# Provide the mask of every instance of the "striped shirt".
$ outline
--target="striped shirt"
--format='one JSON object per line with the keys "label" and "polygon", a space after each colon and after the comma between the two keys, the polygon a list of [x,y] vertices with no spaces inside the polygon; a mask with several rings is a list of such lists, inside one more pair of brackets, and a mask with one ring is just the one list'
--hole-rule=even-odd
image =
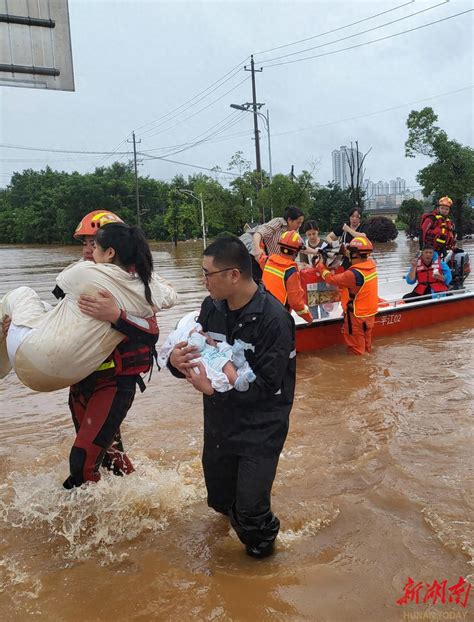
{"label": "striped shirt", "polygon": [[288,230],[287,221],[283,218],[279,217],[273,219],[270,221],[259,226],[256,232],[260,234],[266,247],[268,256],[269,255],[279,252],[278,242],[282,233]]}

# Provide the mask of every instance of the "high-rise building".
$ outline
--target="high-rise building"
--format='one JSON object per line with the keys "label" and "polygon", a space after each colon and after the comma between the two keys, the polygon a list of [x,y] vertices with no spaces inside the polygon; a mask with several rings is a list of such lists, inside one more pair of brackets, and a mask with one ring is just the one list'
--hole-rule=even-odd
{"label": "high-rise building", "polygon": [[[351,180],[351,175],[349,163],[354,162],[355,166],[362,161],[363,154],[355,149],[346,147],[348,146],[341,146],[339,150],[333,150],[332,153],[333,181],[343,189],[349,187]],[[359,179],[361,186],[364,179]]]}

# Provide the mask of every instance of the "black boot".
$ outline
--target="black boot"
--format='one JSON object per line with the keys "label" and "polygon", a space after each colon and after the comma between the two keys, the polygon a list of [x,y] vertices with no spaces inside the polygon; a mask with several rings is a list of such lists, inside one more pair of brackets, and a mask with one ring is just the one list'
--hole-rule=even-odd
{"label": "black boot", "polygon": [[265,541],[260,543],[260,544],[256,546],[252,546],[248,545],[246,547],[246,553],[250,556],[257,559],[262,559],[268,557],[274,553],[274,541]]}

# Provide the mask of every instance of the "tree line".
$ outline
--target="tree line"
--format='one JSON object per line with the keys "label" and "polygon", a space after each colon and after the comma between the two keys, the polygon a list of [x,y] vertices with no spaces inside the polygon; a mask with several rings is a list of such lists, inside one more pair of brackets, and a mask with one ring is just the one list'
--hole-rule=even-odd
{"label": "tree line", "polygon": [[[200,174],[188,176],[177,175],[169,182],[153,179],[147,176],[139,177],[140,213],[141,226],[149,239],[175,241],[201,237],[200,203],[180,190],[189,190],[203,199],[208,236],[212,237],[224,231],[238,235],[242,234],[245,223],[257,223],[262,210],[267,220],[281,215],[290,204],[303,210],[307,217],[318,221],[322,230],[329,231],[333,225],[344,221],[353,204],[349,188],[345,190],[333,185],[319,186],[307,170],[294,177],[282,174],[274,175],[271,184],[264,174],[264,187],[257,192],[257,180],[255,171],[247,170],[226,185],[221,184],[216,171],[216,177]],[[94,172],[85,174],[56,171],[48,167],[39,171],[29,169],[14,174],[7,188],[0,192],[0,243],[35,243],[39,244],[70,243],[76,226],[85,214],[96,209],[111,210],[131,225],[137,222],[134,172],[132,165],[115,162],[111,166],[96,168]]]}
{"label": "tree line", "polygon": [[[321,185],[315,182],[311,172],[304,170],[298,175],[275,174],[271,182],[264,171],[260,180],[240,151],[229,162],[229,170],[234,171],[236,177],[229,183],[222,183],[223,172],[216,166],[212,175],[196,174],[188,176],[178,175],[168,182],[144,176],[139,178],[140,216],[141,225],[149,239],[176,241],[201,237],[200,203],[181,191],[186,189],[203,198],[208,236],[213,237],[224,231],[240,236],[246,223],[257,223],[262,212],[267,220],[281,215],[290,204],[300,208],[308,219],[317,220],[322,231],[328,231],[345,220],[350,209],[364,205],[364,194],[361,187],[362,175],[350,176],[358,181],[345,190],[334,184]],[[137,223],[134,170],[132,165],[115,162],[110,166],[97,168],[90,173],[54,171],[49,167],[39,171],[30,169],[14,173],[8,186],[0,192],[0,243],[34,243],[39,244],[70,243],[76,226],[85,214],[96,209],[111,210],[130,224]],[[400,210],[399,221],[411,237],[416,236],[420,213],[431,209],[438,197],[447,194],[454,200],[454,217],[459,237],[472,231],[472,221],[468,198],[474,194],[474,151],[449,138],[443,130],[435,125],[437,117],[430,107],[419,111],[412,111],[407,119],[408,137],[405,145],[407,158],[419,154],[428,155],[433,161],[419,172],[417,178],[428,201],[405,201]],[[396,231],[386,220],[372,219],[373,241],[384,241],[396,238]]]}

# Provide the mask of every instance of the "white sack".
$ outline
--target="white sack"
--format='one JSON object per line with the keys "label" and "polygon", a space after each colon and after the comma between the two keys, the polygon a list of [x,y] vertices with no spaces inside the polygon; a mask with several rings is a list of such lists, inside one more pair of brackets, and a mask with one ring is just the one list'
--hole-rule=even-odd
{"label": "white sack", "polygon": [[[56,282],[66,295],[55,308],[47,312],[37,294],[30,288],[22,287],[7,293],[0,304],[0,316],[9,315],[12,319],[12,324],[36,329],[28,334],[17,348],[14,359],[14,369],[22,383],[35,391],[52,391],[67,387],[87,377],[107,358],[124,337],[107,322],[99,321],[82,314],[77,305],[77,300],[82,293],[94,295],[101,289],[108,290],[115,298],[120,308],[137,317],[148,317],[154,313],[145,298],[144,285],[138,276],[130,274],[112,264],[97,264],[90,262],[79,262],[67,268],[57,277]],[[154,274],[151,285],[153,303],[157,309],[167,308],[176,302],[176,293],[172,287]],[[8,373],[9,367],[5,338],[0,337],[0,378]]]}

